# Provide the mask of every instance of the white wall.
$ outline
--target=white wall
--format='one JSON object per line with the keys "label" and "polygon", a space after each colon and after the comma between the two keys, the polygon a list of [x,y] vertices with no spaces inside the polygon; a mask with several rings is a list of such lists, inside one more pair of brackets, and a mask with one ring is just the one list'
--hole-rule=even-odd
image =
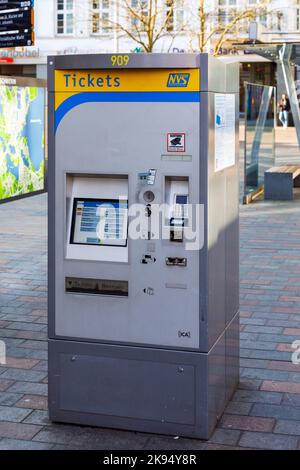
{"label": "white wall", "polygon": [[55,35],[55,4],[56,4],[55,0],[35,0],[34,13],[35,11],[35,35],[37,40],[44,38],[53,38]]}

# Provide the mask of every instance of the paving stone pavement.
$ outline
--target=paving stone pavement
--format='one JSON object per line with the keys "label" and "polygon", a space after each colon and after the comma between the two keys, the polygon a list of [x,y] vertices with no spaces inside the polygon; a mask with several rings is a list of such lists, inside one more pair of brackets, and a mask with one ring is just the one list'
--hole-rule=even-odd
{"label": "paving stone pavement", "polygon": [[47,195],[42,195],[0,206],[0,338],[7,344],[7,364],[0,367],[0,449],[145,449],[149,450],[242,449],[300,449],[300,365],[292,365],[292,342],[300,337],[300,194],[294,202],[285,203],[259,202],[247,207],[241,207],[241,382],[216,430],[208,442],[197,440],[157,436],[146,434],[50,423],[47,414],[47,303],[46,273],[47,263],[46,207]]}

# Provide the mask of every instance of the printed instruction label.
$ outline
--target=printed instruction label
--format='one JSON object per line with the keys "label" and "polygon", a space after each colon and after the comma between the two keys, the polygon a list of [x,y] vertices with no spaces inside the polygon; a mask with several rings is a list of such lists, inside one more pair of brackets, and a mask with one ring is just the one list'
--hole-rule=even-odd
{"label": "printed instruction label", "polygon": [[235,94],[215,94],[215,173],[235,164],[236,130],[235,132]]}
{"label": "printed instruction label", "polygon": [[150,169],[146,172],[140,173],[138,175],[139,182],[144,185],[154,185],[156,177],[157,170],[155,169]]}
{"label": "printed instruction label", "polygon": [[179,133],[173,132],[175,133],[168,133],[167,138],[167,151],[170,152],[180,152],[182,153],[186,151],[186,137],[185,133]]}

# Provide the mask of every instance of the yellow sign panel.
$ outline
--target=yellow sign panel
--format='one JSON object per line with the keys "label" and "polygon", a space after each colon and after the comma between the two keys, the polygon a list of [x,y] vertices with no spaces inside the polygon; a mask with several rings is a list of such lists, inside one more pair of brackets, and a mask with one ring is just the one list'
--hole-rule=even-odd
{"label": "yellow sign panel", "polygon": [[81,70],[77,71],[71,70],[61,70],[55,71],[56,108],[68,97],[72,94],[91,92],[156,92],[200,92],[200,69],[194,69],[122,69],[116,70],[101,70]]}

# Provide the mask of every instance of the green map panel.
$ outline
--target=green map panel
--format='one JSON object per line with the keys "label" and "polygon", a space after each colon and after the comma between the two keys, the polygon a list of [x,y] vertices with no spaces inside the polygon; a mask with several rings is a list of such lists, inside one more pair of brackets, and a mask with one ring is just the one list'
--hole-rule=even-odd
{"label": "green map panel", "polygon": [[23,195],[40,190],[44,189],[44,161],[45,143],[44,139],[45,121],[45,89],[33,87],[0,86],[0,200]]}

